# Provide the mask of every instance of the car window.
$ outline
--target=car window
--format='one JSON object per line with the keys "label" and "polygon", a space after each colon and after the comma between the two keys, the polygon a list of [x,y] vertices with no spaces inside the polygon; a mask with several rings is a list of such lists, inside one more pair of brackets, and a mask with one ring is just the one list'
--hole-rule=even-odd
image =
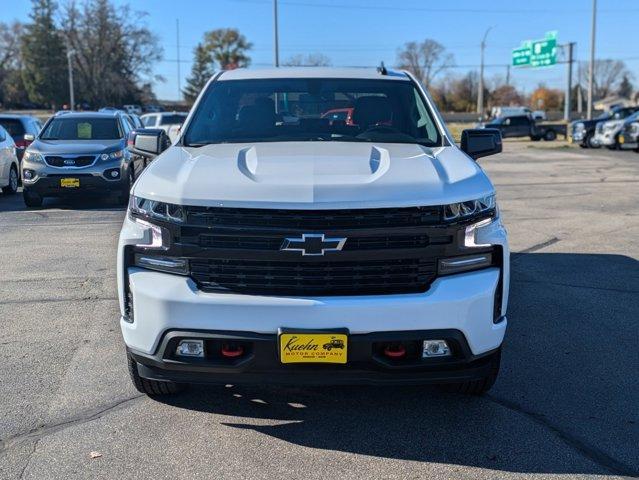
{"label": "car window", "polygon": [[116,118],[79,117],[67,118],[61,117],[52,119],[47,125],[40,138],[43,140],[106,140],[123,138],[123,132]]}
{"label": "car window", "polygon": [[5,129],[4,128],[0,126],[0,142],[4,142],[5,141],[7,137],[7,133]]}
{"label": "car window", "polygon": [[148,116],[144,118],[144,125],[148,127],[151,127],[156,125],[156,122],[157,116],[153,115],[154,116]]}
{"label": "car window", "polygon": [[527,117],[521,116],[517,117],[512,117],[511,121],[511,125],[516,126],[522,126],[527,124]]}
{"label": "car window", "polygon": [[181,124],[185,121],[186,117],[186,115],[182,114],[171,114],[167,115],[162,115],[160,121],[160,125],[166,125]]}
{"label": "car window", "polygon": [[[282,79],[240,80],[219,81],[211,84],[201,100],[185,135],[186,145],[227,142],[327,141],[410,143],[417,143],[430,146],[441,145],[441,137],[435,123],[432,113],[414,84],[410,81],[366,79],[296,78]],[[353,109],[350,122],[331,120],[327,114],[330,110]]]}
{"label": "car window", "polygon": [[13,137],[22,137],[26,133],[23,125],[21,121],[17,119],[8,119],[0,119],[0,125],[5,130]]}

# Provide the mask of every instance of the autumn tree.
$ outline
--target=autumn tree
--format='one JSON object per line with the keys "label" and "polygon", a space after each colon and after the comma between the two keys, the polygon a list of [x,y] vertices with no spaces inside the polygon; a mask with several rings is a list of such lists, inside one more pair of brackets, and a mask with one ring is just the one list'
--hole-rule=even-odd
{"label": "autumn tree", "polygon": [[236,29],[224,28],[206,32],[204,36],[204,47],[210,54],[213,60],[219,64],[221,69],[226,70],[249,66],[251,61],[248,52],[252,47],[252,43],[248,42],[246,38]]}
{"label": "autumn tree", "polygon": [[436,41],[431,39],[427,39],[422,42],[409,42],[397,51],[397,61],[398,67],[409,71],[413,74],[423,83],[426,88],[429,88],[432,82],[442,73],[454,65],[454,58],[452,54],[447,53],[445,47]]}
{"label": "autumn tree", "polygon": [[531,95],[530,101],[530,105],[533,109],[556,110],[562,109],[563,95],[560,90],[550,89],[541,84]]}
{"label": "autumn tree", "polygon": [[[626,63],[620,60],[601,59],[594,62],[593,80],[593,95],[595,99],[602,99],[617,93],[625,76],[630,81],[631,74],[627,68]],[[586,61],[580,65],[579,74],[579,83],[587,89],[589,76],[589,65]]]}

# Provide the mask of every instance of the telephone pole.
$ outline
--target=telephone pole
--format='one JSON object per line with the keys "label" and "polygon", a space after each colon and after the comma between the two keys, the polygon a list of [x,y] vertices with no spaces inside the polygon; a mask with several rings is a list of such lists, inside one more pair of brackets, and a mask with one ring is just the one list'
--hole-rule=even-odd
{"label": "telephone pole", "polygon": [[277,0],[273,0],[274,27],[274,63],[275,67],[279,67],[279,50],[278,27],[278,4]]}
{"label": "telephone pole", "polygon": [[180,55],[180,46],[179,23],[179,19],[176,19],[176,37],[177,61],[176,59],[177,65],[177,76],[178,96],[178,100],[182,99],[181,82],[181,78]]}
{"label": "telephone pole", "polygon": [[74,88],[73,73],[72,56],[75,55],[76,51],[72,49],[67,50],[68,70],[69,89],[70,99],[70,109],[72,112],[75,108]]}
{"label": "telephone pole", "polygon": [[477,103],[477,113],[479,113],[481,117],[483,117],[484,109],[484,55],[486,39],[489,32],[493,27],[491,25],[486,31],[483,37],[481,44],[481,59],[480,64],[479,87]]}
{"label": "telephone pole", "polygon": [[592,13],[591,36],[590,62],[589,71],[588,95],[587,114],[587,118],[592,120],[593,100],[593,88],[594,78],[595,56],[595,44],[596,24],[596,20],[597,0],[593,0]]}
{"label": "telephone pole", "polygon": [[568,67],[567,74],[567,83],[565,95],[564,116],[564,120],[570,121],[571,103],[572,83],[573,61],[573,50],[576,42],[570,42],[563,47],[567,49],[567,63]]}

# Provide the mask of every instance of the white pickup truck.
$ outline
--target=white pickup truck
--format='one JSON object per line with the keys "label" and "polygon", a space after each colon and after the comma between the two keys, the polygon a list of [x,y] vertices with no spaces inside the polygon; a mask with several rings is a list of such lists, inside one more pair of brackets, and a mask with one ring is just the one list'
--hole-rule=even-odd
{"label": "white pickup truck", "polygon": [[145,127],[150,128],[159,128],[164,130],[168,135],[171,141],[175,141],[179,135],[181,127],[187,117],[187,114],[183,112],[158,112],[154,113],[143,114],[140,118]]}
{"label": "white pickup truck", "polygon": [[[118,285],[122,329],[133,384],[149,396],[178,392],[188,383],[349,384],[441,384],[459,392],[480,394],[491,388],[497,376],[505,331],[509,280],[509,251],[492,184],[475,159],[502,151],[500,132],[488,129],[464,131],[460,148],[456,145],[426,91],[409,73],[385,70],[286,68],[269,70],[233,70],[215,74],[197,100],[176,141],[170,144],[163,129],[136,130],[129,147],[135,154],[157,157],[136,181],[120,237],[118,255]],[[349,121],[325,113],[347,109]]]}

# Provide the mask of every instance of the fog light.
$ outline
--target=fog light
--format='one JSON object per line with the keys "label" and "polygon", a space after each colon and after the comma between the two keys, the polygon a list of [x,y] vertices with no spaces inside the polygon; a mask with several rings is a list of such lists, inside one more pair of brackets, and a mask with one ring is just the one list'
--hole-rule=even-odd
{"label": "fog light", "polygon": [[423,340],[423,347],[422,358],[431,357],[439,357],[450,356],[451,354],[450,348],[445,340]]}
{"label": "fog light", "polygon": [[33,171],[28,169],[24,169],[23,172],[23,178],[29,180],[33,178]]}
{"label": "fog light", "polygon": [[191,339],[186,339],[180,341],[177,348],[176,354],[180,356],[199,357],[204,357],[204,347],[203,340]]}
{"label": "fog light", "polygon": [[113,170],[110,175],[114,178],[118,177],[119,173],[117,172],[119,171]]}

